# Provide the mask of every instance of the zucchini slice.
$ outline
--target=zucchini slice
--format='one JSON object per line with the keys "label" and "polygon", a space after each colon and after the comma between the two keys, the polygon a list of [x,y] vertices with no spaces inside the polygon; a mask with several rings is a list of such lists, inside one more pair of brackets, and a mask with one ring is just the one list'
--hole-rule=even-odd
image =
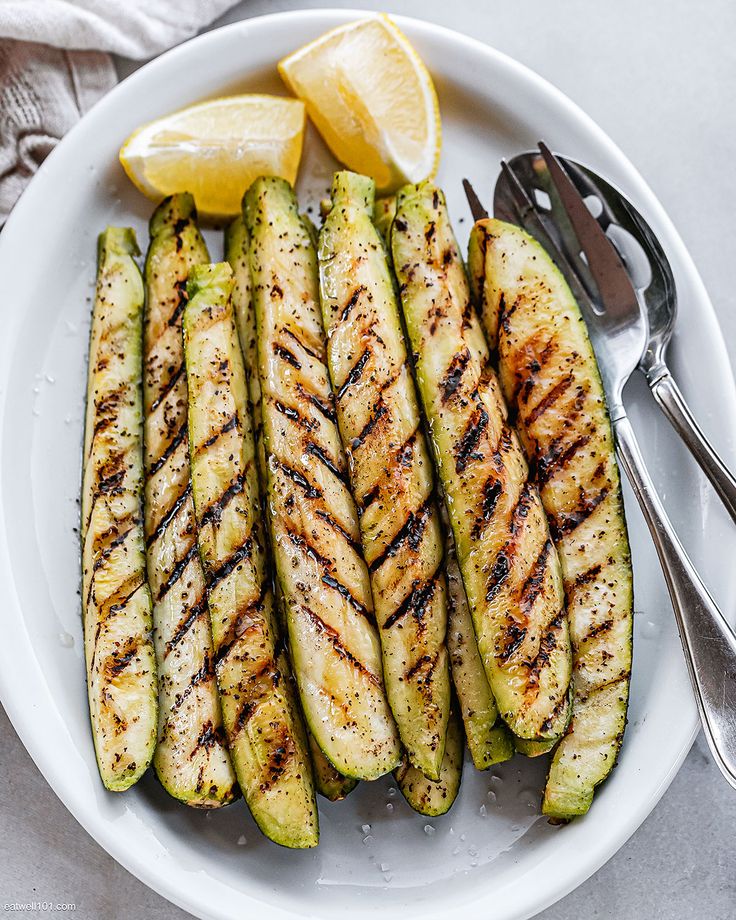
{"label": "zucchini slice", "polygon": [[321,749],[339,773],[358,779],[373,779],[395,768],[402,757],[399,740],[384,691],[379,642],[375,626],[368,571],[361,552],[357,512],[347,484],[347,472],[336,423],[333,398],[326,366],[324,333],[320,313],[316,253],[309,233],[298,212],[295,194],[283,179],[261,178],[246,193],[244,215],[251,237],[250,266],[257,325],[264,440],[268,470],[269,522],[279,585],[286,612],[292,661],[307,723]]}
{"label": "zucchini slice", "polygon": [[[225,257],[233,271],[234,284],[232,298],[238,336],[244,359],[250,410],[253,421],[258,475],[265,516],[267,512],[265,501],[267,490],[267,472],[262,430],[261,392],[258,371],[257,329],[252,295],[249,259],[250,237],[242,215],[234,219],[225,231]],[[357,781],[343,776],[330,763],[312,736],[307,730],[316,791],[333,802],[343,798],[357,786]],[[276,583],[276,603],[282,640],[287,631],[283,602]],[[292,696],[294,705],[299,708],[298,692],[294,692]]]}
{"label": "zucchini slice", "polygon": [[148,578],[153,598],[153,621],[159,685],[159,724],[154,766],[161,783],[170,794],[192,806],[215,807],[229,803],[239,792],[226,745],[215,675],[209,663],[213,660],[212,638],[203,571],[196,549],[196,529],[191,488],[187,426],[187,393],[182,335],[182,314],[186,300],[186,281],[191,266],[210,261],[206,246],[197,226],[193,197],[185,193],[166,198],[155,211],[150,222],[151,240],[145,264],[146,307],[144,319],[145,499],[145,523]]}
{"label": "zucchini slice", "polygon": [[453,536],[448,522],[446,522],[445,564],[448,588],[448,621],[447,642],[450,659],[451,672],[468,745],[474,765],[479,770],[485,770],[494,764],[510,759],[514,752],[512,737],[505,725],[498,717],[498,709],[488,682],[476,641],[470,609],[467,601],[457,560]]}
{"label": "zucchini slice", "polygon": [[382,238],[373,224],[374,180],[346,171],[335,173],[332,189],[332,207],[321,230],[319,246],[320,294],[327,341],[328,366],[336,399],[337,418],[359,512],[363,548],[370,573],[373,600],[382,648],[384,678],[388,697],[409,762],[433,781],[440,777],[450,702],[449,664],[445,641],[447,625],[447,592],[443,561],[443,541],[430,456],[420,418],[411,370],[408,362],[395,289]]}
{"label": "zucchini slice", "polygon": [[597,364],[578,305],[564,279],[541,245],[519,228],[496,220],[478,222],[472,233],[469,258],[474,290],[488,338],[498,349],[501,384],[517,416],[520,435],[535,474],[562,566],[574,652],[574,696],[572,721],[553,758],[543,802],[543,813],[562,820],[588,811],[595,788],[613,769],[625,729],[632,653],[633,589],[629,546],[612,433]]}
{"label": "zucchini slice", "polygon": [[516,736],[536,740],[553,739],[562,733],[568,722],[571,652],[559,564],[536,487],[529,479],[523,452],[507,420],[481,331],[470,302],[468,282],[441,191],[429,182],[401,189],[392,229],[393,260],[400,286],[403,311],[415,359],[415,371],[453,531],[461,573],[486,674],[502,717]]}
{"label": "zucchini slice", "polygon": [[278,645],[272,591],[268,572],[251,421],[248,408],[244,365],[235,327],[231,298],[234,277],[229,264],[198,266],[190,270],[183,324],[186,365],[191,466],[199,550],[205,574],[215,650],[216,671],[229,747],[240,787],[256,822],[267,837],[285,846],[302,849],[318,843],[318,821],[311,769],[299,715],[291,703],[286,660]]}
{"label": "zucchini slice", "polygon": [[133,229],[108,227],[99,237],[97,280],[90,341],[83,466],[81,535],[84,639],[91,723],[99,772],[106,789],[124,791],[139,779],[150,763],[156,740],[157,704],[155,656],[152,635],[152,601],[146,576],[142,508],[143,470],[142,445],[142,328],[144,293],[141,275],[133,257],[139,253]]}
{"label": "zucchini slice", "polygon": [[430,817],[439,816],[449,811],[457,796],[462,776],[463,760],[463,732],[455,711],[451,711],[447,726],[446,741],[439,781],[431,781],[419,770],[411,765],[406,757],[394,774],[399,788],[410,806],[420,814]]}

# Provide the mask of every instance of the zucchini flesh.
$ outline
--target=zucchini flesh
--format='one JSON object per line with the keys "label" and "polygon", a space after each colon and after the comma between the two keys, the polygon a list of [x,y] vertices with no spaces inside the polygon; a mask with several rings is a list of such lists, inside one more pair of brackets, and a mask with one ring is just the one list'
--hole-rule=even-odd
{"label": "zucchini flesh", "polygon": [[145,266],[146,306],[144,322],[145,496],[145,524],[148,577],[153,597],[153,621],[159,685],[159,724],[154,766],[164,788],[173,796],[193,806],[216,807],[232,801],[238,791],[225,740],[216,681],[212,667],[213,649],[203,570],[196,549],[196,529],[191,489],[187,424],[187,394],[182,336],[182,313],[186,300],[186,282],[190,267],[209,261],[206,246],[197,227],[193,197],[185,192],[163,200],[149,222],[151,239]]}
{"label": "zucchini flesh", "polygon": [[91,329],[84,442],[81,527],[83,624],[90,714],[95,749],[101,779],[108,790],[123,791],[133,785],[147,769],[155,750],[157,714],[156,668],[152,634],[152,600],[146,576],[142,508],[143,468],[142,448],[141,347],[144,293],[141,275],[133,257],[139,253],[132,229],[110,227],[99,236],[97,282]]}
{"label": "zucchini flesh", "polygon": [[499,722],[497,706],[489,685],[477,645],[471,616],[457,560],[452,530],[447,525],[446,530],[445,564],[448,588],[448,622],[447,641],[452,676],[468,745],[474,765],[479,770],[485,770],[494,764],[510,759],[514,751],[510,733],[503,722]]}
{"label": "zucchini flesh", "polygon": [[251,422],[248,410],[245,375],[231,304],[233,277],[229,264],[198,266],[190,271],[183,323],[188,395],[188,411],[193,493],[198,532],[198,546],[205,574],[215,650],[216,671],[223,715],[231,756],[242,792],[259,827],[273,841],[296,849],[318,844],[318,822],[311,770],[298,713],[291,704],[286,660],[278,646],[272,592],[268,573]]}
{"label": "zucchini flesh", "polygon": [[445,641],[447,625],[447,593],[443,562],[443,542],[431,460],[421,423],[411,371],[408,363],[398,304],[382,238],[373,224],[374,186],[372,179],[349,172],[337,172],[332,185],[332,207],[321,230],[319,246],[320,294],[327,341],[328,366],[336,399],[337,417],[358,507],[363,547],[370,573],[374,606],[381,640],[386,691],[409,761],[430,779],[439,780],[450,702],[449,664]]}
{"label": "zucchini flesh", "polygon": [[430,780],[419,770],[411,765],[406,758],[394,773],[399,788],[410,806],[420,814],[430,817],[442,815],[449,811],[457,796],[462,776],[463,760],[463,735],[460,722],[455,712],[451,711],[447,726],[446,741],[439,779],[435,781]]}
{"label": "zucchini flesh", "polygon": [[471,237],[470,264],[475,293],[489,341],[497,344],[502,387],[517,415],[520,434],[535,473],[562,565],[574,652],[574,693],[572,722],[554,755],[543,799],[543,813],[562,820],[587,812],[596,786],[605,779],[615,764],[625,727],[632,653],[633,591],[631,561],[612,432],[597,365],[580,310],[566,282],[542,246],[518,227],[492,220],[477,223]]}
{"label": "zucchini flesh", "polygon": [[527,466],[515,432],[508,426],[496,379],[488,363],[488,353],[470,302],[468,283],[441,191],[428,182],[402,188],[392,228],[393,262],[400,286],[402,306],[415,360],[415,370],[457,548],[457,555],[482,660],[501,715],[516,736],[537,740],[559,737],[568,723],[571,653],[559,564],[536,487],[529,480]]}
{"label": "zucchini flesh", "polygon": [[[242,215],[234,219],[225,231],[225,258],[232,268],[234,282],[232,298],[238,336],[244,360],[250,411],[253,421],[258,475],[265,515],[267,511],[265,501],[267,490],[267,472],[262,431],[261,391],[258,370],[257,329],[252,295],[249,259],[250,237]],[[315,785],[318,792],[331,801],[342,799],[357,785],[357,781],[341,775],[326,758],[311,734],[307,731]],[[283,604],[276,584],[276,604],[282,640],[287,630]],[[298,693],[294,692],[292,696],[294,706],[299,707]]]}
{"label": "zucchini flesh", "polygon": [[316,256],[311,237],[298,212],[295,195],[287,182],[273,178],[257,179],[246,194],[244,215],[251,237],[250,264],[257,327],[264,438],[268,470],[269,519],[277,575],[287,617],[290,650],[307,726],[334,767],[349,778],[374,779],[396,767],[402,757],[399,739],[384,692],[379,644],[374,618],[368,572],[361,551],[357,512],[347,484],[347,471],[335,419],[333,398],[326,367],[324,333],[320,314]]}

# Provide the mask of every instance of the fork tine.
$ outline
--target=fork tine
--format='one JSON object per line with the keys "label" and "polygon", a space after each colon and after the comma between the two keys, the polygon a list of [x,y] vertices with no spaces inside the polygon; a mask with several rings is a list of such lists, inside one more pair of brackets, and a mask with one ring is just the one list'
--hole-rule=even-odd
{"label": "fork tine", "polygon": [[486,219],[490,216],[481,203],[472,185],[468,179],[464,178],[462,182],[465,193],[473,218],[476,222],[480,220]]}
{"label": "fork tine", "polygon": [[524,187],[518,178],[515,172],[504,158],[501,162],[501,169],[509,184],[519,216],[522,220],[529,215],[538,218],[537,212],[534,203],[528,195]]}
{"label": "fork tine", "polygon": [[598,288],[601,303],[611,318],[622,318],[634,308],[640,309],[635,291],[617,251],[587,207],[582,197],[558,160],[545,144],[540,141],[538,146],[549,172],[553,185],[566,212],[587,262],[591,274]]}

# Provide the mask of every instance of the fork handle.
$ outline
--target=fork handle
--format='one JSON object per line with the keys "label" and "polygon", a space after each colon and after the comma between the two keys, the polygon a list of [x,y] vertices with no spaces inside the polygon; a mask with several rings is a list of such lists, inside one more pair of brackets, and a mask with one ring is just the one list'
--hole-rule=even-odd
{"label": "fork handle", "polygon": [[736,479],[726,466],[707,438],[694,417],[674,379],[667,368],[663,368],[661,373],[656,376],[648,375],[649,384],[656,401],[697,462],[712,484],[732,518],[736,523]]}
{"label": "fork handle", "polygon": [[679,540],[656,492],[639,449],[633,428],[622,410],[613,423],[619,459],[630,481],[643,512],[657,551],[671,599],[704,731],[713,756],[727,781],[736,789],[736,636],[706,588]]}

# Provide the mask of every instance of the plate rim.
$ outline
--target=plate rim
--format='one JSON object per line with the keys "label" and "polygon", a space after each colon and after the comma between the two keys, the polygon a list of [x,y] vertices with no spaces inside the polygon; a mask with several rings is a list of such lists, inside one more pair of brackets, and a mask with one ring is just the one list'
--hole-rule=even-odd
{"label": "plate rim", "polygon": [[[542,97],[549,99],[616,161],[633,188],[667,232],[670,249],[707,307],[707,318],[712,328],[708,340],[730,373],[727,390],[720,394],[732,427],[736,427],[736,383],[718,317],[694,263],[681,238],[660,201],[622,150],[586,112],[551,82],[526,65],[482,41],[448,27],[415,17],[389,14],[402,29],[434,36],[494,60]],[[129,872],[166,899],[199,917],[225,918],[230,917],[213,902],[209,908],[180,894],[173,884],[135,854],[125,843],[119,844],[108,827],[96,820],[95,807],[75,798],[74,791],[63,784],[59,768],[27,718],[19,694],[12,691],[5,667],[0,668],[0,699],[15,731],[51,789],[87,833]],[[38,178],[45,175],[93,113],[98,114],[115,105],[118,96],[140,83],[144,85],[163,62],[189,55],[192,46],[216,45],[223,33],[246,30],[255,24],[265,28],[280,23],[331,18],[335,26],[361,17],[377,15],[375,11],[356,9],[315,8],[276,12],[242,19],[199,35],[161,54],[125,78],[94,105],[72,129],[67,133],[38,170],[11,213],[0,237],[0,263],[16,223],[20,223],[26,210],[32,206]],[[644,805],[620,824],[616,832],[609,835],[594,856],[545,887],[543,894],[527,896],[515,912],[506,914],[508,920],[529,918],[571,892],[608,861],[644,822],[674,778],[698,733],[699,725],[694,700],[689,712],[681,715],[690,725],[679,752]],[[0,528],[0,596],[20,619],[22,638],[32,647],[19,600],[14,591],[13,571],[5,541],[6,527]],[[273,920],[291,920],[298,915],[275,904],[261,901],[253,894],[246,895]],[[0,376],[0,431],[4,430],[7,370]],[[37,676],[42,676],[34,656],[29,657]],[[2,506],[2,484],[0,480],[0,510]],[[464,904],[466,910],[479,900]],[[736,571],[730,579],[736,584]]]}

